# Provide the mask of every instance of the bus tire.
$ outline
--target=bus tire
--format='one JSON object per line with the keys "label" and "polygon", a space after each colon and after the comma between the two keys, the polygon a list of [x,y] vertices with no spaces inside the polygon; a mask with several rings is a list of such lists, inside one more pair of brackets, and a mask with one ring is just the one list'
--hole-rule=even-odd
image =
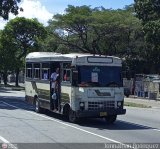
{"label": "bus tire", "polygon": [[36,99],[35,102],[35,111],[38,113],[42,113],[43,111],[44,110],[40,107],[40,103],[38,99]]}
{"label": "bus tire", "polygon": [[35,95],[32,102],[33,105],[36,105],[36,100],[38,100],[38,96],[36,95]]}
{"label": "bus tire", "polygon": [[69,104],[65,104],[63,108],[63,115],[68,116],[69,114],[70,109],[70,105]]}
{"label": "bus tire", "polygon": [[107,123],[108,124],[112,124],[116,121],[117,115],[109,115],[105,117],[105,119]]}
{"label": "bus tire", "polygon": [[74,123],[78,122],[78,118],[76,116],[76,112],[72,110],[70,110],[69,113],[68,117],[70,122],[73,123]]}

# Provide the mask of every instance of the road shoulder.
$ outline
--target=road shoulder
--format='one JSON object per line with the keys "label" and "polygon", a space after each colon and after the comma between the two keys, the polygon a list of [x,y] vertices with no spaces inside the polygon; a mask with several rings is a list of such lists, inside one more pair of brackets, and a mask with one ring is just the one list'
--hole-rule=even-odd
{"label": "road shoulder", "polygon": [[124,101],[125,101],[125,105],[129,104],[130,102],[131,104],[131,106],[135,104],[136,105],[137,103],[137,107],[139,104],[139,107],[144,108],[160,108],[160,101],[158,100],[152,100],[147,98],[141,99],[143,98],[139,98],[129,97],[130,98],[125,98]]}

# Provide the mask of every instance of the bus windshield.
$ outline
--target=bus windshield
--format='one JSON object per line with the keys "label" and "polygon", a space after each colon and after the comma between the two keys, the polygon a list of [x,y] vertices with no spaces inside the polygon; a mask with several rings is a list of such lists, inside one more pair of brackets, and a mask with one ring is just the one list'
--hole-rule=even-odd
{"label": "bus windshield", "polygon": [[79,66],[78,69],[78,86],[82,86],[87,87],[87,86],[98,87],[122,87],[123,83],[122,84],[121,67],[113,66]]}

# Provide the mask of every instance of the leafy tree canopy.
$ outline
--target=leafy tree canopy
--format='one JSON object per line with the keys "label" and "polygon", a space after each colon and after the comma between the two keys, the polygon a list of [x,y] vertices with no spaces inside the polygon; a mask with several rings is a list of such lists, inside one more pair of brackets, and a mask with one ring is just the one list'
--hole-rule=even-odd
{"label": "leafy tree canopy", "polygon": [[142,23],[147,23],[149,21],[154,21],[160,18],[160,1],[158,0],[134,0],[135,2],[135,11],[139,19],[140,19],[144,22]]}
{"label": "leafy tree canopy", "polygon": [[[47,32],[41,23],[40,23],[35,19],[27,19],[23,17],[18,17],[14,19],[9,21],[2,32],[3,43],[4,42],[5,42],[4,46],[7,47],[4,49],[8,49],[15,50],[17,54],[16,55],[18,59],[19,59],[25,56],[29,51],[34,50],[38,46],[38,42],[46,37],[47,33]],[[9,45],[13,45],[11,47],[7,46]]]}
{"label": "leafy tree canopy", "polygon": [[15,15],[19,14],[18,13],[18,10],[23,11],[23,9],[21,8],[19,8],[18,4],[18,3],[22,1],[20,0],[1,0],[0,3],[0,15],[3,19],[8,20],[9,16],[9,13],[11,13]]}
{"label": "leafy tree canopy", "polygon": [[148,44],[150,45],[150,49],[148,52],[150,63],[151,63],[154,68],[155,66],[155,72],[156,70],[160,71],[158,67],[159,67],[160,59],[160,23],[160,0],[135,0],[135,6],[134,4],[136,14],[139,19],[142,20],[144,35],[145,33],[145,38],[146,44]]}
{"label": "leafy tree canopy", "polygon": [[66,10],[66,14],[58,14],[54,16],[53,20],[49,21],[49,26],[50,32],[54,34],[57,39],[59,39],[59,43],[62,44],[66,45],[72,49],[78,50],[78,51],[101,54],[106,54],[115,55],[127,48],[130,41],[130,36],[134,36],[132,31],[136,28],[140,26],[140,21],[136,18],[131,10],[132,9],[126,10],[110,10],[102,8],[91,9],[89,6],[83,6],[77,7],[69,5],[67,9]]}
{"label": "leafy tree canopy", "polygon": [[[39,49],[39,42],[46,38],[47,32],[42,24],[40,23],[35,19],[27,19],[23,17],[18,18],[18,17],[14,19],[9,21],[2,32],[1,39],[2,48],[1,55],[1,60],[0,58],[1,63],[4,67],[5,70],[8,69],[6,70],[10,69],[11,66],[13,71],[14,68],[17,75],[19,74],[19,67],[20,69],[23,65],[24,58],[26,55],[27,54],[32,51],[38,51]],[[16,84],[17,87],[18,83],[18,78]]]}

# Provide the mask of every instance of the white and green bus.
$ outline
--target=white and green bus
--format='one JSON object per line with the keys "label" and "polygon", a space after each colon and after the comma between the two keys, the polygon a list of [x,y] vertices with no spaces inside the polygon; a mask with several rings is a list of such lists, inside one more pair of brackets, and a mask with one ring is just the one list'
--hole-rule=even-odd
{"label": "white and green bus", "polygon": [[[124,100],[124,93],[122,77],[122,62],[120,58],[111,56],[103,56],[87,54],[77,54],[73,53],[67,54],[62,54],[50,52],[34,52],[30,53],[26,56],[25,85],[26,101],[36,105],[35,106],[36,112],[41,112],[45,109],[68,116],[71,122],[76,122],[80,118],[86,117],[99,118],[105,118],[108,123],[112,123],[117,119],[117,115],[126,114],[126,109],[123,108]],[[55,111],[51,92],[51,83],[50,78],[51,74],[56,68],[60,68],[60,76],[58,97],[58,109],[59,110]]]}

